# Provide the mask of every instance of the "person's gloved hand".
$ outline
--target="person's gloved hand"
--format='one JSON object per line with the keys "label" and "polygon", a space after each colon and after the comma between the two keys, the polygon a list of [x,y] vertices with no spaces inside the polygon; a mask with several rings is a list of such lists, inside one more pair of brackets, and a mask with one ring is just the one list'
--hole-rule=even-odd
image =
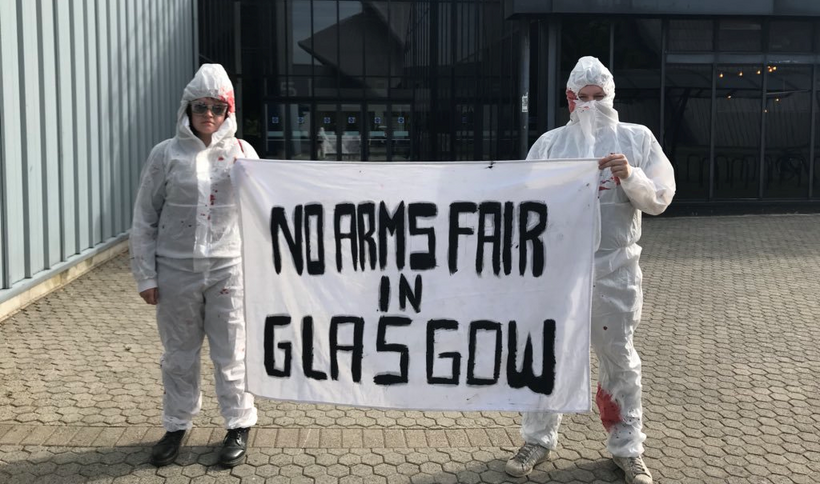
{"label": "person's gloved hand", "polygon": [[610,168],[613,175],[618,179],[627,179],[631,173],[631,167],[627,158],[624,154],[618,153],[614,153],[599,159],[599,169]]}
{"label": "person's gloved hand", "polygon": [[139,293],[140,295],[147,304],[154,305],[158,305],[158,290],[155,286],[154,288],[147,289]]}

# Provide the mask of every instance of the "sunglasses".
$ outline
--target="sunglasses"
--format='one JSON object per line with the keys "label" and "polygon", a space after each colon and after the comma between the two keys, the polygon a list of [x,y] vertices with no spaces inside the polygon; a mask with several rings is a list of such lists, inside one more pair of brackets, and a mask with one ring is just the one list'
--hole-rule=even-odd
{"label": "sunglasses", "polygon": [[211,105],[203,103],[191,103],[190,105],[193,114],[201,115],[205,115],[210,110],[214,116],[223,116],[227,112],[228,106],[224,104],[215,104]]}

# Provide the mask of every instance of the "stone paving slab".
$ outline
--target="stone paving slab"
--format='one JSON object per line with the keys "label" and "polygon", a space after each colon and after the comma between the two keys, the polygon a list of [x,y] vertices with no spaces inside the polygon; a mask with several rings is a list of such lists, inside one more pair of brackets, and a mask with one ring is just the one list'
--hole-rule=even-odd
{"label": "stone paving slab", "polygon": [[[518,414],[498,412],[405,412],[258,400],[259,424],[253,430],[248,462],[229,471],[213,464],[224,433],[214,394],[211,363],[203,356],[203,408],[176,464],[158,470],[146,463],[150,447],[162,434],[159,424],[162,391],[158,363],[161,350],[151,309],[137,297],[124,254],[0,322],[0,483],[114,483],[378,483],[623,482],[623,473],[612,464],[602,442],[604,435],[596,413],[566,416],[558,450],[527,479],[511,479],[503,473],[503,464],[518,444]],[[820,483],[820,415],[816,403],[820,387],[820,215],[647,219],[644,225],[645,307],[635,341],[643,360],[648,464],[659,483]]]}

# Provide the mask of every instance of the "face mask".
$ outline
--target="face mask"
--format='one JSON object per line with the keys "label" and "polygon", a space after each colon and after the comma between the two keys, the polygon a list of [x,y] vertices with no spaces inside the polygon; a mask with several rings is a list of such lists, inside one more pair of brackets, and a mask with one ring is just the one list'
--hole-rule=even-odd
{"label": "face mask", "polygon": [[615,130],[618,120],[616,111],[602,101],[576,101],[574,110],[571,114],[571,119],[576,122],[582,133],[583,139],[583,151],[586,157],[599,157],[612,152],[620,152]]}

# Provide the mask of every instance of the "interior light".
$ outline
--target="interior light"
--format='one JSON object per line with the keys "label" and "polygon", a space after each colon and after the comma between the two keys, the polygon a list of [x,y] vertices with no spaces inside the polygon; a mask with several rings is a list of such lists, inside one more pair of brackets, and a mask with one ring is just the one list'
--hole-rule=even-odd
{"label": "interior light", "polygon": [[780,102],[780,98],[776,98],[775,100],[776,102]]}
{"label": "interior light", "polygon": [[724,76],[723,72],[722,74],[721,72],[719,75],[720,78],[723,78]]}
{"label": "interior light", "polygon": [[777,66],[773,66],[772,68],[775,72],[777,70]]}
{"label": "interior light", "polygon": [[757,73],[759,76],[761,74],[761,70],[757,70],[756,74]]}
{"label": "interior light", "polygon": [[727,99],[731,99],[732,97],[732,96],[730,93],[728,96],[727,94]]}
{"label": "interior light", "polygon": [[743,76],[743,72],[741,70],[739,73],[740,78],[741,77]]}

